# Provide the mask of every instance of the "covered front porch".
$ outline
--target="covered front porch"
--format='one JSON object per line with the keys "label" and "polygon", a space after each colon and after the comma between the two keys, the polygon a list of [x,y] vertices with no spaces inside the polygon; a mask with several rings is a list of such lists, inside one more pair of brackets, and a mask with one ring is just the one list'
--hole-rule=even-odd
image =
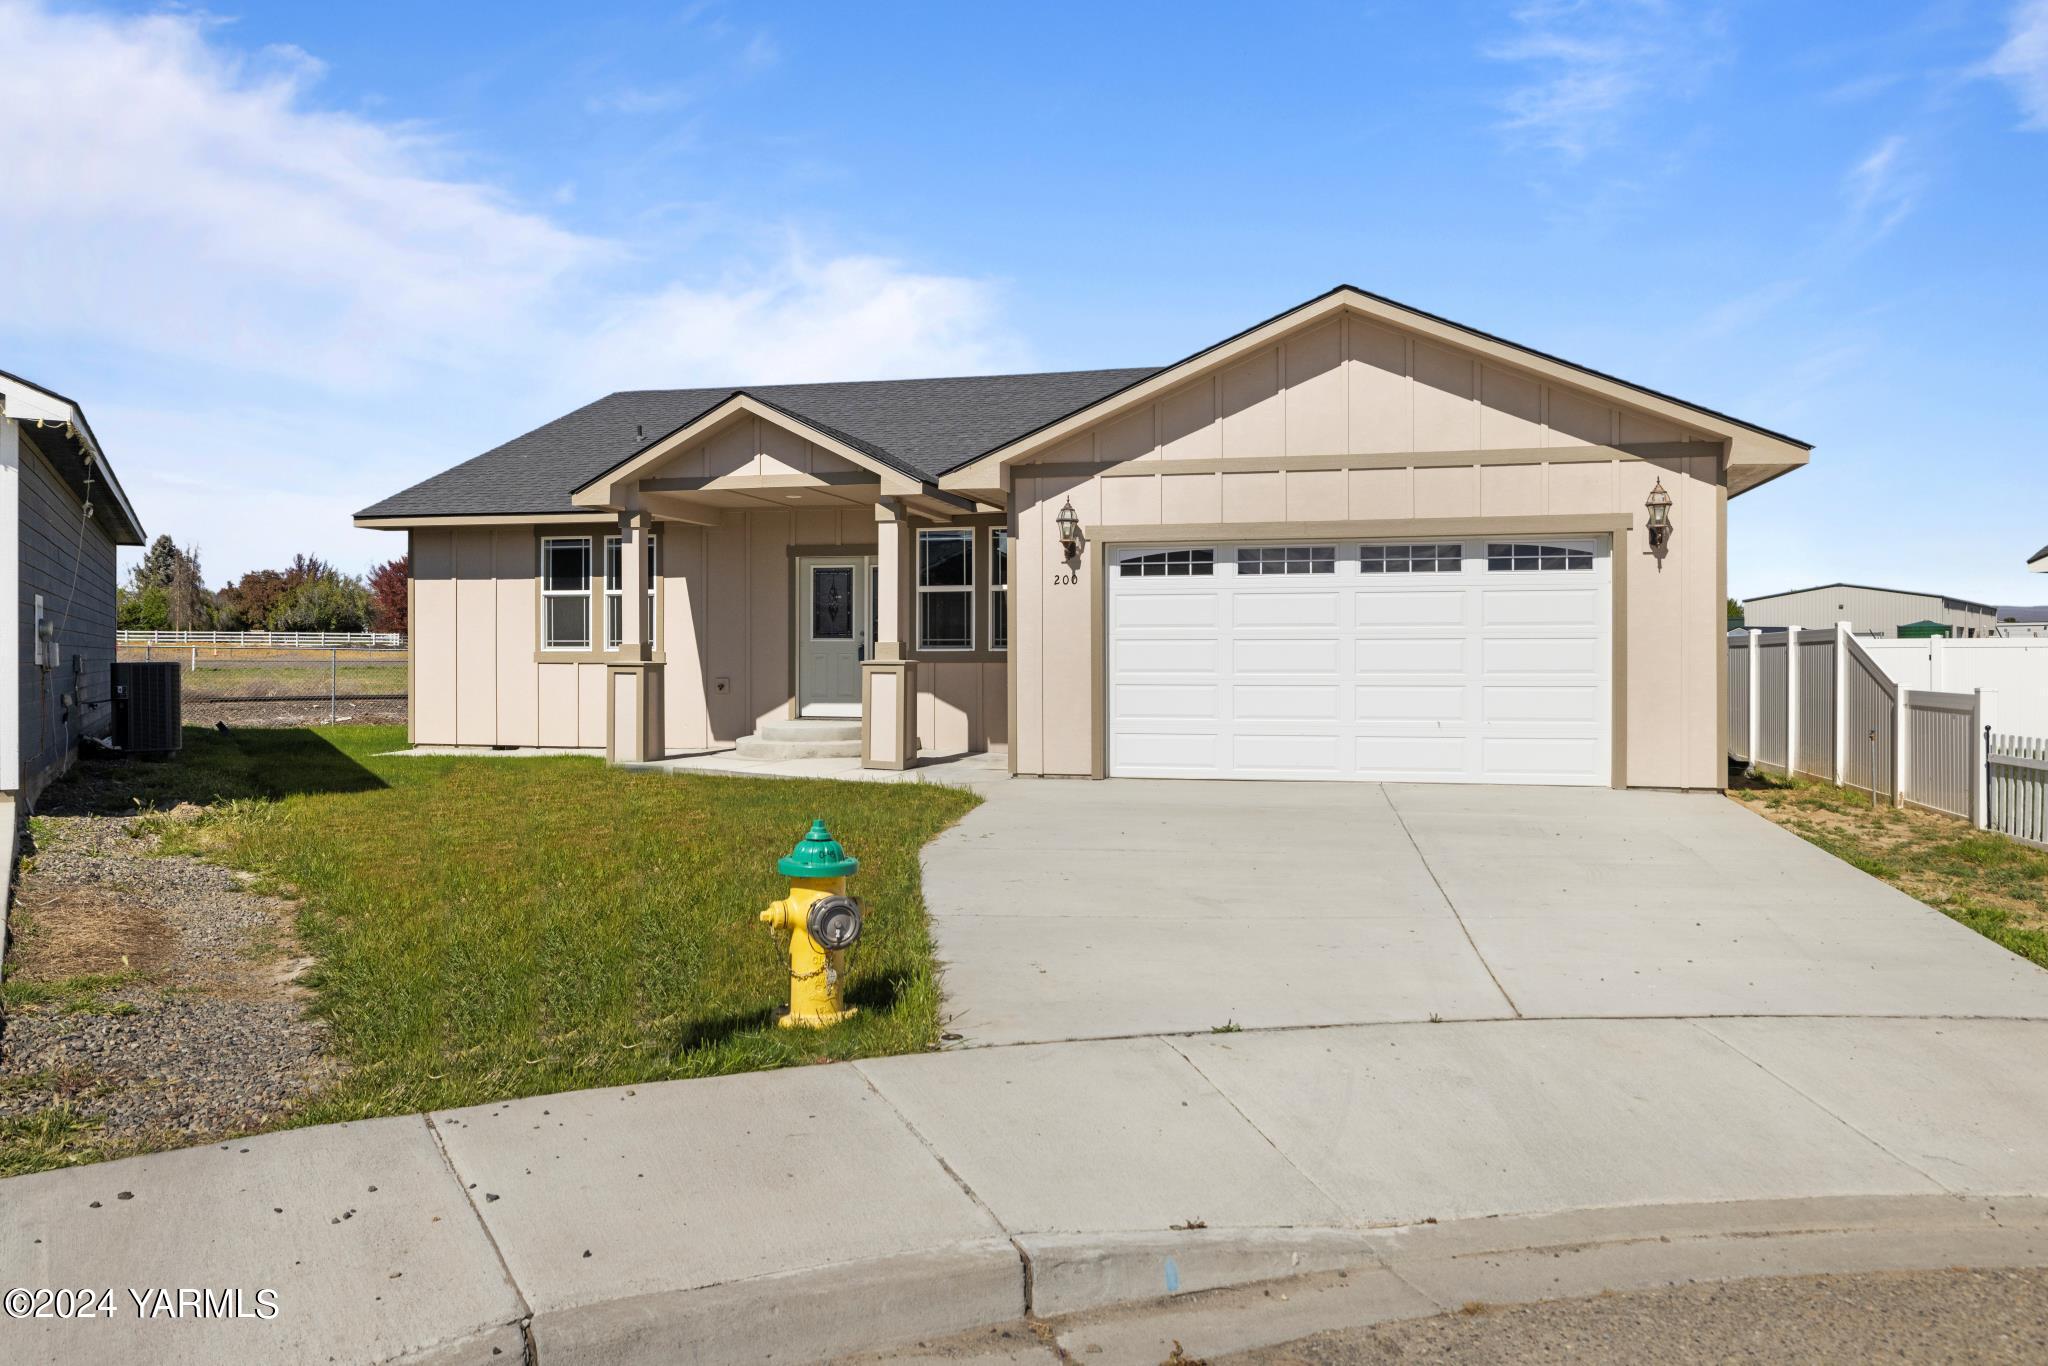
{"label": "covered front porch", "polygon": [[850,760],[865,772],[904,772],[925,758],[1007,750],[1007,537],[1002,510],[873,456],[743,395],[738,396],[576,492],[575,502],[616,520],[615,551],[607,561],[608,635],[604,657],[606,754],[617,763],[719,763],[736,766]]}

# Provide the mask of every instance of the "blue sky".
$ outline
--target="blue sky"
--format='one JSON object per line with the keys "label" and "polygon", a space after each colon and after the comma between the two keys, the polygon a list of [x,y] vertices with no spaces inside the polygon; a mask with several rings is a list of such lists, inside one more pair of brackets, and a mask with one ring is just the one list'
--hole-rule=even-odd
{"label": "blue sky", "polygon": [[10,148],[0,222],[10,305],[0,309],[0,365],[81,399],[149,527],[199,544],[212,581],[310,549],[357,569],[398,551],[398,537],[351,530],[348,512],[613,388],[1162,363],[1345,281],[1813,441],[1814,465],[1731,505],[1731,589],[1739,595],[1844,578],[2009,602],[2048,601],[2048,581],[2022,565],[2048,538],[2048,342],[2048,3],[1677,4],[1643,0],[1248,6],[242,4],[209,11],[0,0],[0,122]]}

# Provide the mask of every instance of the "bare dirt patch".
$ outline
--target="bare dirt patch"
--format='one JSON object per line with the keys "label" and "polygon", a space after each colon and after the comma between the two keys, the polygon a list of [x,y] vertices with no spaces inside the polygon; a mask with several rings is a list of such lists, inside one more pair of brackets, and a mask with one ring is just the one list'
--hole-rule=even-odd
{"label": "bare dirt patch", "polygon": [[[132,1147],[201,1141],[276,1125],[332,1074],[324,1026],[309,1016],[299,978],[309,964],[295,940],[293,903],[257,893],[243,874],[183,857],[156,854],[159,838],[149,817],[39,814],[21,872],[0,1024],[0,1149],[13,1133],[46,1133],[54,1118],[99,1155]],[[197,819],[198,807],[181,807],[168,814],[171,820]]]}
{"label": "bare dirt patch", "polygon": [[1951,816],[1912,807],[1894,807],[1881,800],[1873,809],[1868,794],[1810,780],[1751,773],[1734,781],[1728,794],[1765,817],[2035,962],[2048,966],[2048,852],[2035,850]]}

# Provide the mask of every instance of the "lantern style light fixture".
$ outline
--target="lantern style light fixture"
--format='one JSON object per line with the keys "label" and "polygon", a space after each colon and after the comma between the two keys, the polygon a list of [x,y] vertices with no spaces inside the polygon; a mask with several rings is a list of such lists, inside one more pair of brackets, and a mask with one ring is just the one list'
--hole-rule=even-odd
{"label": "lantern style light fixture", "polygon": [[1665,490],[1659,477],[1646,499],[1648,537],[1652,551],[1661,554],[1667,546],[1672,530],[1670,511],[1673,501],[1669,493]]}
{"label": "lantern style light fixture", "polygon": [[1074,559],[1080,554],[1081,530],[1078,516],[1069,498],[1056,516],[1057,532],[1067,559]]}

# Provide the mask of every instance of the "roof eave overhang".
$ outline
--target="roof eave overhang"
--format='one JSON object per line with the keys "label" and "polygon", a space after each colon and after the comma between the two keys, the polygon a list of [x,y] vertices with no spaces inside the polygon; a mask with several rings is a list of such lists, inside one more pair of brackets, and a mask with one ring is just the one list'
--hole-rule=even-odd
{"label": "roof eave overhang", "polygon": [[92,465],[113,504],[120,526],[112,538],[117,545],[137,546],[146,543],[146,532],[78,403],[6,372],[0,372],[0,415],[12,419],[32,430],[61,437]]}
{"label": "roof eave overhang", "polygon": [[1083,429],[1149,402],[1190,380],[1270,344],[1287,333],[1346,310],[1480,355],[1491,361],[1581,389],[1721,438],[1727,453],[1731,494],[1752,488],[1808,462],[1809,445],[1391,301],[1350,286],[1341,286],[969,461],[942,476],[940,486],[980,498],[999,499],[1005,494],[1007,468],[1053,447]]}

